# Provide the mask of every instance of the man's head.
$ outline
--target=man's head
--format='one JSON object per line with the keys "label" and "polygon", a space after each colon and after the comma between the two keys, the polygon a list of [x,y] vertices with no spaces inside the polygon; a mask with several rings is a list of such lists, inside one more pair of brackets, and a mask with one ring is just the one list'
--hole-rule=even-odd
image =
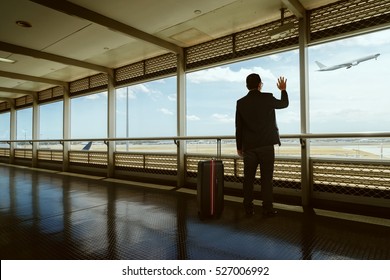
{"label": "man's head", "polygon": [[253,73],[249,75],[248,75],[246,79],[246,85],[248,90],[251,90],[258,89],[260,84],[261,84],[261,79],[259,75],[254,73]]}

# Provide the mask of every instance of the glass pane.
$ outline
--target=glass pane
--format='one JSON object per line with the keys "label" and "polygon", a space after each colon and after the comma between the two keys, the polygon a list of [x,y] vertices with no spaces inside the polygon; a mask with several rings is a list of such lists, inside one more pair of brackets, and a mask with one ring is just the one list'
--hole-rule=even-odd
{"label": "glass pane", "polygon": [[16,139],[19,140],[31,140],[32,138],[32,108],[28,108],[24,109],[21,109],[16,111],[17,125],[17,134]]}
{"label": "glass pane", "polygon": [[42,105],[39,107],[40,111],[40,127],[39,139],[62,139],[63,135],[63,103],[62,101],[56,102]]}
{"label": "glass pane", "polygon": [[8,112],[6,113],[4,113],[0,114],[0,140],[10,140],[10,113]]}
{"label": "glass pane", "polygon": [[176,100],[176,77],[173,77],[117,89],[116,93],[117,103],[117,128],[116,133],[118,137],[163,137],[176,136],[177,105]]}
{"label": "glass pane", "polygon": [[[310,72],[309,80],[310,94],[310,122],[311,132],[315,133],[338,132],[346,132],[389,131],[390,123],[390,96],[387,91],[390,74],[390,57],[386,54],[390,53],[390,29],[377,32],[313,46],[309,48]],[[329,68],[321,69],[319,65],[325,65]]]}
{"label": "glass pane", "polygon": [[71,138],[75,139],[98,138],[107,138],[107,113],[108,99],[107,92],[103,92],[101,93],[93,94],[81,97],[73,98],[71,101]]}
{"label": "glass pane", "polygon": [[187,76],[187,130],[189,136],[231,135],[235,135],[235,112],[237,100],[249,93],[246,87],[246,76],[252,73],[258,73],[261,77],[264,85],[262,91],[273,93],[276,98],[280,98],[280,92],[277,88],[276,84],[279,76],[285,76],[287,79],[287,90],[289,94],[290,104],[288,108],[281,110],[277,110],[277,121],[281,134],[294,133],[299,133],[300,129],[299,127],[300,123],[299,118],[300,111],[299,104],[299,74],[298,51],[290,51],[249,60],[190,73]]}

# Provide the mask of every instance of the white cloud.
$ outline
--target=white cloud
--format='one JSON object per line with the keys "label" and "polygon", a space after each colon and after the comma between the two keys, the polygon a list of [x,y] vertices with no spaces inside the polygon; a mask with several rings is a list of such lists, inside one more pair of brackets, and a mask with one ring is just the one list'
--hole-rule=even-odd
{"label": "white cloud", "polygon": [[218,122],[229,123],[233,123],[235,119],[227,114],[220,114],[216,113],[212,115],[212,118],[218,121]]}
{"label": "white cloud", "polygon": [[168,109],[164,108],[160,108],[158,111],[166,115],[173,115],[173,112]]}
{"label": "white cloud", "polygon": [[187,115],[187,120],[192,121],[197,121],[201,119],[197,116],[195,115]]}
{"label": "white cloud", "polygon": [[299,123],[300,119],[299,111],[294,111],[286,109],[287,110],[277,110],[276,115],[277,113],[277,117],[278,123],[291,124]]}
{"label": "white cloud", "polygon": [[126,99],[128,94],[129,99],[137,99],[136,93],[140,92],[145,93],[151,93],[151,92],[146,86],[142,84],[137,84],[139,85],[129,86],[128,89],[126,87],[122,88],[116,90],[116,94],[118,99]]}
{"label": "white cloud", "polygon": [[85,98],[89,100],[95,100],[100,98],[104,96],[107,96],[107,93],[96,93],[98,94],[94,94],[86,95]]}
{"label": "white cloud", "polygon": [[360,46],[366,47],[368,46],[372,47],[377,46],[385,46],[390,44],[390,30],[386,30],[386,31],[377,32],[365,35],[366,36],[358,36],[350,38],[343,40],[340,41],[340,43],[346,46],[355,46],[353,47]]}
{"label": "white cloud", "polygon": [[[339,56],[344,58],[344,60],[348,60],[356,58],[355,55],[368,55],[378,53],[382,53],[382,49],[387,47],[390,43],[390,30],[385,30],[361,36],[352,37],[313,46],[310,47],[311,50],[322,50],[325,55],[330,56],[329,52],[331,52],[332,56],[338,58]],[[367,48],[371,49],[369,53],[367,53]],[[346,52],[344,48],[348,48]]]}
{"label": "white cloud", "polygon": [[128,94],[129,99],[137,99],[137,93],[144,93],[149,94],[153,93],[148,87],[143,84],[137,84],[139,85],[129,86],[128,89],[126,87],[122,88],[116,90],[116,95],[118,99],[126,99]]}
{"label": "white cloud", "polygon": [[172,94],[168,95],[168,100],[171,101],[176,101],[177,100],[176,95],[177,94]]}
{"label": "white cloud", "polygon": [[85,96],[86,99],[90,100],[94,100],[99,99],[99,96],[95,94],[93,94]]}
{"label": "white cloud", "polygon": [[151,90],[143,84],[139,84],[129,87],[129,92],[136,93],[136,92],[151,93]]}
{"label": "white cloud", "polygon": [[272,60],[277,62],[281,60],[282,58],[282,56],[278,54],[273,54],[275,55],[271,55],[268,57]]}
{"label": "white cloud", "polygon": [[[126,99],[127,95],[126,91],[119,91],[119,92],[117,91],[116,95],[118,99]],[[133,93],[129,91],[129,95],[128,93],[129,99],[136,99],[136,95]]]}
{"label": "white cloud", "polygon": [[240,82],[240,83],[244,82],[247,76],[252,73],[257,73],[261,76],[263,80],[268,79],[277,80],[276,76],[269,70],[261,67],[246,68],[242,68],[236,72],[228,67],[216,67],[214,68],[208,69],[188,74],[187,77],[189,82],[195,83],[216,82]]}

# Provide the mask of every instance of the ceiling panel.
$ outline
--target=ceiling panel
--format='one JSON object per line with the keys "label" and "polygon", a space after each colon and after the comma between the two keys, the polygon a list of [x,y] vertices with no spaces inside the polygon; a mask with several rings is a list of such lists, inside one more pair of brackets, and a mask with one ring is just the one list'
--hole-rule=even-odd
{"label": "ceiling panel", "polygon": [[211,39],[215,39],[220,37],[240,31],[266,23],[280,18],[280,12],[279,10],[282,6],[281,1],[270,1],[248,0],[246,1],[237,1],[208,13],[204,13],[200,16],[166,29],[157,34],[158,36],[171,40],[177,38],[184,32],[192,31],[193,37],[189,36],[188,35],[187,42],[180,41],[182,46],[186,47],[201,43]]}
{"label": "ceiling panel", "polygon": [[0,63],[0,70],[8,72],[34,76],[40,77],[58,69],[65,67],[65,65],[63,64],[50,61],[44,61],[44,62],[40,59],[35,58],[23,55],[13,54],[7,57],[17,62],[13,63]]}
{"label": "ceiling panel", "polygon": [[0,91],[0,101],[7,101],[7,99],[12,99],[22,97],[24,96],[24,94],[10,93],[11,92]]}
{"label": "ceiling panel", "polygon": [[[45,49],[45,52],[54,53],[62,56],[69,57],[79,60],[88,60],[89,58],[105,52],[108,50],[117,48],[131,42],[134,43],[136,40],[117,32],[113,32],[105,27],[100,26],[96,24],[90,24],[84,28],[61,40],[53,44]],[[101,62],[96,64],[102,64]]]}
{"label": "ceiling panel", "polygon": [[[279,19],[284,0],[173,0],[71,0],[63,3],[72,3],[90,10],[158,38],[182,47],[187,47]],[[0,42],[21,46],[26,48],[111,68],[116,68],[156,56],[167,53],[166,49],[100,25],[96,23],[60,12],[28,0],[14,0],[10,1],[0,1]],[[56,62],[32,57],[25,54],[12,53],[3,47],[0,51],[0,57],[15,59],[15,63],[11,64],[0,62],[0,71],[15,73],[68,82],[96,74],[97,71]],[[36,82],[16,80],[8,78],[0,77],[0,88],[40,91],[54,86],[53,85]],[[299,0],[305,8],[310,9],[330,3],[336,0]],[[20,20],[27,21],[33,26],[29,28],[20,27],[15,23]],[[0,91],[0,97],[20,96]],[[57,0],[51,3],[62,3],[64,0]]]}
{"label": "ceiling panel", "polygon": [[300,1],[306,10],[310,10],[326,5],[339,1],[337,0],[314,0],[316,1],[310,0],[300,0]]}
{"label": "ceiling panel", "polygon": [[92,63],[100,63],[108,67],[112,68],[116,68],[133,63],[147,59],[153,57],[167,53],[166,50],[151,44],[144,42],[131,42],[133,43],[126,44],[116,48],[113,48],[102,53],[89,58],[88,61]]}
{"label": "ceiling panel", "polygon": [[[67,67],[62,67],[57,70],[54,70],[47,74],[42,76],[42,78],[44,78],[63,81],[73,81],[86,77],[94,75],[96,75],[98,72],[91,70],[74,66],[65,66]],[[53,85],[47,85],[46,88],[40,89],[41,90],[42,90],[53,87]]]}
{"label": "ceiling panel", "polygon": [[[10,1],[0,1],[0,6],[1,16],[0,21],[1,25],[0,34],[0,40],[9,43],[38,50],[43,50],[47,47],[71,35],[81,29],[90,24],[88,21],[66,15],[62,13],[48,9],[40,5],[33,3],[28,0],[14,0]],[[16,22],[21,20],[29,22],[32,26],[31,28],[24,28],[17,25]]]}
{"label": "ceiling panel", "polygon": [[[6,77],[1,77],[0,75],[0,84],[2,88],[15,88],[22,83],[26,81],[21,80],[8,78]],[[2,93],[6,92],[4,91],[0,91]],[[4,96],[0,94],[0,98],[2,96]]]}
{"label": "ceiling panel", "polygon": [[[137,1],[117,0],[108,1],[104,0],[72,0],[71,2],[82,6],[101,14],[117,20],[128,25],[149,33],[155,34],[163,30],[190,20],[213,11],[224,7],[229,4],[236,2],[236,0],[195,0],[183,0],[179,1],[175,0],[166,0],[162,1],[150,0]],[[198,9],[201,13],[194,13]],[[262,2],[258,0],[256,2]],[[280,2],[277,0],[274,2]]]}
{"label": "ceiling panel", "polygon": [[[14,87],[14,89],[29,91],[36,92],[41,91],[54,86],[49,84],[36,82],[27,81],[17,80],[17,86]],[[18,94],[19,97],[23,95]],[[15,93],[12,94],[15,95]]]}

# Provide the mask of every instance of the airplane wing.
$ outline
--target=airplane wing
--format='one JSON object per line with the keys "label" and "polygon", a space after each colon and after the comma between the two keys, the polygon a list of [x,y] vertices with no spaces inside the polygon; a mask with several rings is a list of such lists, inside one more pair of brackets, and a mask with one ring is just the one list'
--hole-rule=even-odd
{"label": "airplane wing", "polygon": [[330,71],[342,68],[347,68],[347,69],[353,66],[353,64],[349,62],[347,63],[339,64],[331,66],[326,66],[320,62],[318,61],[316,61],[316,63],[319,67],[320,68],[316,71]]}
{"label": "airplane wing", "polygon": [[318,61],[316,61],[314,62],[318,65],[319,69],[323,69],[328,67],[327,66]]}
{"label": "airplane wing", "polygon": [[351,62],[353,63],[346,63],[338,65],[340,67],[336,69],[342,68],[344,68],[348,69],[352,67],[353,66],[357,65],[359,63],[355,63]]}

